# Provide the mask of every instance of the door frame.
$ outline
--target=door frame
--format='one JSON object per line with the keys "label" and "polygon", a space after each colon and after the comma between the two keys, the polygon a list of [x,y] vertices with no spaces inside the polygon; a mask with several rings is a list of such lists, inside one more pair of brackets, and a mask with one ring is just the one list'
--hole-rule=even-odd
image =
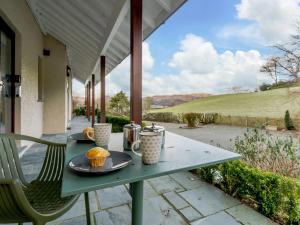
{"label": "door frame", "polygon": [[1,29],[8,37],[11,41],[11,77],[12,75],[11,84],[11,132],[14,133],[15,131],[15,96],[16,94],[15,85],[15,44],[16,46],[15,39],[15,33],[3,19],[0,15],[0,25]]}

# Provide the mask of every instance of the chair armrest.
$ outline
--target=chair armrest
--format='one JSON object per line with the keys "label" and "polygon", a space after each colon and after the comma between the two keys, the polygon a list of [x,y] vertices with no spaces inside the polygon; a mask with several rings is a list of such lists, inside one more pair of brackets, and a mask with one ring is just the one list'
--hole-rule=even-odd
{"label": "chair armrest", "polygon": [[9,212],[11,213],[7,215],[12,215],[17,218],[17,216],[21,218],[25,216],[25,217],[34,218],[34,214],[35,215],[39,214],[38,213],[35,209],[34,210],[28,201],[22,187],[23,187],[21,183],[18,179],[0,179],[0,192],[2,196],[2,199],[0,199],[1,204],[0,211],[5,213]]}
{"label": "chair armrest", "polygon": [[5,135],[7,137],[11,137],[15,139],[16,140],[23,140],[30,141],[42,144],[48,145],[61,146],[66,147],[66,144],[64,143],[59,143],[48,141],[33,137],[25,135],[17,134],[9,133],[11,134],[0,134],[1,135]]}

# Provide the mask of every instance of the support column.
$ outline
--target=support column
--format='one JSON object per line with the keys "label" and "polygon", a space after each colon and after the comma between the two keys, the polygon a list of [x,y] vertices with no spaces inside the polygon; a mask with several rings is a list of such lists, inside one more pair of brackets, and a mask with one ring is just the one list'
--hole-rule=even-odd
{"label": "support column", "polygon": [[130,94],[130,116],[131,120],[141,125],[142,119],[142,4],[143,0],[131,0],[131,7],[130,11],[131,15],[130,38],[130,43],[131,65],[131,73]]}
{"label": "support column", "polygon": [[95,76],[96,75],[92,74],[92,127],[94,127],[95,121]]}
{"label": "support column", "polygon": [[105,88],[106,84],[105,83],[105,75],[106,77],[105,71],[106,61],[105,63],[106,58],[105,56],[101,56],[100,61],[100,79],[101,83],[100,92],[100,108],[101,114],[100,121],[101,123],[105,123],[106,121],[106,109]]}
{"label": "support column", "polygon": [[85,85],[85,103],[84,101],[85,107],[85,111],[86,111],[85,115],[87,118],[87,85]]}
{"label": "support column", "polygon": [[92,82],[88,81],[88,101],[87,108],[88,112],[87,110],[88,121],[90,121],[90,101],[91,100],[90,96],[91,98],[90,93],[91,83]]}

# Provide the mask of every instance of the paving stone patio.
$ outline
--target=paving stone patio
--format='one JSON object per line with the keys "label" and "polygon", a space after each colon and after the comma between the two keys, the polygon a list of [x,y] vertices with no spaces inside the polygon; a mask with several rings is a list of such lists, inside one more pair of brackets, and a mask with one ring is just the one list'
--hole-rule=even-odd
{"label": "paving stone patio", "polygon": [[[254,210],[216,188],[202,181],[196,176],[189,172],[183,172],[175,174],[147,180],[144,185],[144,225],[182,225],[186,224],[199,225],[235,225],[239,224],[256,225],[265,225],[276,224]],[[93,225],[127,225],[131,224],[131,198],[128,192],[128,184],[116,187],[90,192],[90,200]],[[35,145],[28,150],[22,157],[22,167],[28,180],[34,179],[40,168],[46,150],[41,146]],[[84,199],[82,195],[71,210],[61,217],[48,224],[55,225],[81,225],[86,224],[85,216]],[[72,129],[66,134],[44,135],[43,138],[58,142],[65,142],[68,135],[72,133],[81,132],[83,128],[88,126],[87,120],[83,117],[78,117],[72,120]],[[184,136],[188,136],[187,130]]]}

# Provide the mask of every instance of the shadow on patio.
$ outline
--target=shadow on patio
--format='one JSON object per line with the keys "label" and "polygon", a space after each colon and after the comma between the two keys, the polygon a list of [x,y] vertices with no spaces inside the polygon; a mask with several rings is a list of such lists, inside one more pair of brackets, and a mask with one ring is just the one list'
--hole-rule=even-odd
{"label": "shadow on patio", "polygon": [[[202,181],[195,175],[189,172],[184,172],[147,180],[145,183],[144,224],[154,225],[158,224],[173,225],[179,224],[220,225],[251,224],[256,225],[271,224],[275,224],[262,215],[216,188]],[[93,223],[101,225],[126,225],[131,223],[131,198],[128,192],[128,186],[122,185],[111,188],[109,188],[90,193],[90,201]],[[31,180],[37,175],[41,167],[45,152],[40,146],[36,145],[27,150],[22,159],[22,166],[27,180]],[[79,200],[70,211],[55,221],[48,224],[86,224],[84,199],[82,195]],[[44,135],[43,138],[49,140],[57,142],[66,142],[67,136],[73,133],[80,132],[90,124],[85,117],[75,117],[72,121],[72,129],[66,134]],[[122,143],[114,143],[114,145],[109,148],[115,151]]]}

